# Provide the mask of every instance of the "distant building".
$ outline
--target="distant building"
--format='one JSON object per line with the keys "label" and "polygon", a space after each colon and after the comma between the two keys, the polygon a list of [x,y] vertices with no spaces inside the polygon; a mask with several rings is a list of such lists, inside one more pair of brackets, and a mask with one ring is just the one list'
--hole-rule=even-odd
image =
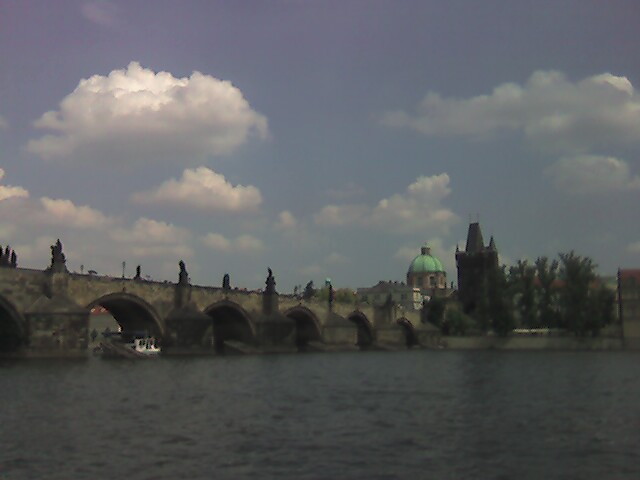
{"label": "distant building", "polygon": [[432,255],[428,246],[423,246],[419,254],[411,261],[406,275],[407,283],[392,281],[381,281],[372,287],[357,289],[358,301],[375,306],[381,306],[390,301],[409,310],[418,310],[422,308],[424,300],[428,300],[434,296],[446,296],[450,291],[447,287],[446,273],[439,259]]}
{"label": "distant building", "polygon": [[464,312],[468,314],[474,312],[481,295],[485,295],[485,286],[488,274],[493,269],[498,267],[498,252],[492,235],[488,246],[485,247],[479,223],[475,222],[469,225],[465,251],[459,251],[457,247],[455,255],[458,273],[458,299],[462,304]]}
{"label": "distant building", "polygon": [[447,282],[446,273],[440,260],[436,257],[432,255],[429,247],[425,245],[421,248],[421,252],[412,260],[407,273],[407,285],[420,289],[424,295],[431,296],[444,296],[447,292]]}
{"label": "distant building", "polygon": [[419,288],[412,287],[401,282],[381,281],[372,287],[357,289],[357,297],[359,302],[369,304],[375,307],[382,306],[391,301],[395,304],[403,307],[407,310],[418,310],[422,308],[423,297]]}
{"label": "distant building", "polygon": [[619,316],[622,326],[625,345],[631,347],[640,347],[640,269],[618,269],[618,300]]}

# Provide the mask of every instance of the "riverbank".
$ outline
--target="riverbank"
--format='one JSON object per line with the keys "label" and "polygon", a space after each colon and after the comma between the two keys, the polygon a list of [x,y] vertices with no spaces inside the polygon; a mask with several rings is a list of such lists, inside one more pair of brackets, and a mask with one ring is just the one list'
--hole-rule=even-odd
{"label": "riverbank", "polygon": [[584,337],[562,336],[514,336],[508,337],[486,336],[464,336],[454,337],[441,337],[439,344],[439,348],[467,350],[485,350],[489,349],[506,350],[592,350],[597,351],[634,349],[625,343],[624,339],[620,337]]}

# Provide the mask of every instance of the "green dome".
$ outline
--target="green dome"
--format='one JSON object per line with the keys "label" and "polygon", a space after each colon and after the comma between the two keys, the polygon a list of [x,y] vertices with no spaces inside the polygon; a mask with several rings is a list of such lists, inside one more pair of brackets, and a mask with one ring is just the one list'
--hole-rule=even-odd
{"label": "green dome", "polygon": [[427,273],[444,272],[443,266],[439,259],[431,255],[429,247],[422,247],[421,254],[415,257],[411,263],[409,269],[409,273]]}

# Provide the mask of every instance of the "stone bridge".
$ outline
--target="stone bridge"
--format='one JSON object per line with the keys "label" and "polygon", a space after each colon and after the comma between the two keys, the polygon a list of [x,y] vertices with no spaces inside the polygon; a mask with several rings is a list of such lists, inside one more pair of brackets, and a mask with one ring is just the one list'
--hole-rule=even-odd
{"label": "stone bridge", "polygon": [[64,267],[53,263],[45,270],[14,268],[0,268],[0,353],[17,356],[34,357],[83,356],[87,353],[90,310],[99,305],[108,310],[124,331],[146,331],[160,339],[165,354],[199,354],[232,352],[245,353],[326,350],[407,348],[414,345],[433,346],[437,341],[436,329],[420,322],[419,312],[405,312],[393,305],[383,308],[347,303],[308,301],[289,295],[279,295],[274,288],[251,292],[237,289],[190,285],[182,264],[178,282],[174,283],[71,273]]}

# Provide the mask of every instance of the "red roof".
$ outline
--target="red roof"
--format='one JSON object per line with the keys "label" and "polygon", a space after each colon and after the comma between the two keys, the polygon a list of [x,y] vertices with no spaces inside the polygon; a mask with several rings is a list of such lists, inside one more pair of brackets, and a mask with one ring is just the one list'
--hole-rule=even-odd
{"label": "red roof", "polygon": [[625,280],[633,278],[636,282],[640,282],[640,269],[620,269],[619,272],[619,277],[621,280]]}

